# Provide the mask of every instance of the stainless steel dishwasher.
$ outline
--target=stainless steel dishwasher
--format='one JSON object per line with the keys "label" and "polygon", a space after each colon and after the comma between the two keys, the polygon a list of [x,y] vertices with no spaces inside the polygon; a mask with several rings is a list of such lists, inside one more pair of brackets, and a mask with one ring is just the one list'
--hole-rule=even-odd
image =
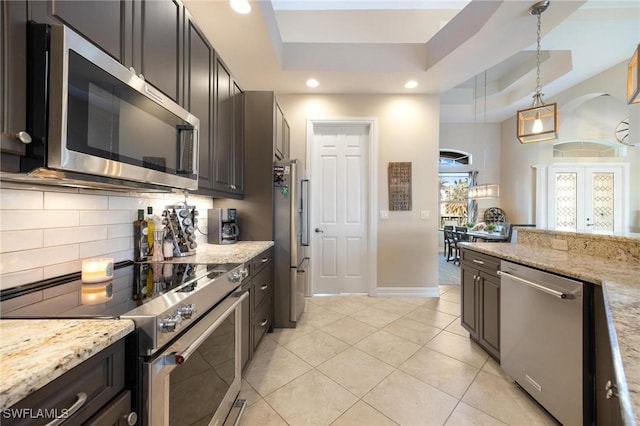
{"label": "stainless steel dishwasher", "polygon": [[561,423],[566,426],[583,425],[584,384],[583,335],[583,310],[584,290],[581,282],[505,261],[501,261],[501,270],[501,365],[504,371]]}

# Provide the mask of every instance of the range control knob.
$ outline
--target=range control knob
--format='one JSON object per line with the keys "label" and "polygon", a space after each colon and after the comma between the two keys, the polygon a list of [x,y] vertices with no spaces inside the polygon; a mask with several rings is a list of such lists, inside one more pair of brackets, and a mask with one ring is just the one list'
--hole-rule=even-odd
{"label": "range control knob", "polygon": [[174,332],[179,328],[182,321],[182,316],[179,314],[175,314],[173,315],[168,315],[161,321],[159,325],[160,331],[165,333]]}
{"label": "range control knob", "polygon": [[196,305],[194,304],[187,304],[179,307],[176,313],[184,319],[191,319],[193,315],[197,312]]}

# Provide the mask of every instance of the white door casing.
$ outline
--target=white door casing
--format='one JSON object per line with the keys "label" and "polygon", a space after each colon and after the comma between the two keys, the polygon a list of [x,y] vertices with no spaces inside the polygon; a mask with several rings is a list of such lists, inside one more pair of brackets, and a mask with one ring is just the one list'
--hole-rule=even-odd
{"label": "white door casing", "polygon": [[374,189],[375,163],[371,160],[375,159],[375,121],[371,119],[309,119],[307,127],[307,160],[312,189],[312,195],[310,201],[312,242],[311,247],[311,294],[375,293],[375,222],[370,214],[375,211],[376,193]]}
{"label": "white door casing", "polygon": [[[588,231],[611,233],[627,232],[628,224],[628,217],[627,210],[629,169],[628,164],[616,163],[604,163],[600,164],[586,163],[573,163],[545,166],[536,166],[536,222],[539,227],[561,230]],[[605,217],[602,211],[609,209],[603,206],[603,197],[602,184],[597,182],[602,178],[609,180],[609,184],[613,186],[612,191],[613,198],[610,202],[610,212],[612,224],[603,223],[600,219]],[[563,202],[569,204],[571,212],[563,216]]]}

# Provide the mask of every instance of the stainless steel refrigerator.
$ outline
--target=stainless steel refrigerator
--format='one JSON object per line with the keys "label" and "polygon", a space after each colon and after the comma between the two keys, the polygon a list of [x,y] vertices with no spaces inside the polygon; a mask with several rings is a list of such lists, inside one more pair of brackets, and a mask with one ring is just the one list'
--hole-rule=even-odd
{"label": "stainless steel refrigerator", "polygon": [[274,219],[274,239],[275,243],[274,266],[275,299],[274,326],[293,328],[303,312],[305,302],[304,298],[307,291],[308,270],[310,265],[307,250],[309,243],[309,213],[308,209],[309,191],[309,181],[305,179],[302,165],[296,160],[282,160],[274,163],[273,177]]}

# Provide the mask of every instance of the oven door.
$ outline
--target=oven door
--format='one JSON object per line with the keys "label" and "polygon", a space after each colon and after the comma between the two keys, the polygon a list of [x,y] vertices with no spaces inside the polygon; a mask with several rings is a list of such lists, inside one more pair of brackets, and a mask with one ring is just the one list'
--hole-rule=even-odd
{"label": "oven door", "polygon": [[191,327],[181,334],[178,339],[160,354],[143,363],[143,396],[146,408],[143,414],[144,424],[153,426],[164,425],[222,425],[233,407],[241,385],[241,305],[244,299],[248,297],[248,291],[229,296]]}

